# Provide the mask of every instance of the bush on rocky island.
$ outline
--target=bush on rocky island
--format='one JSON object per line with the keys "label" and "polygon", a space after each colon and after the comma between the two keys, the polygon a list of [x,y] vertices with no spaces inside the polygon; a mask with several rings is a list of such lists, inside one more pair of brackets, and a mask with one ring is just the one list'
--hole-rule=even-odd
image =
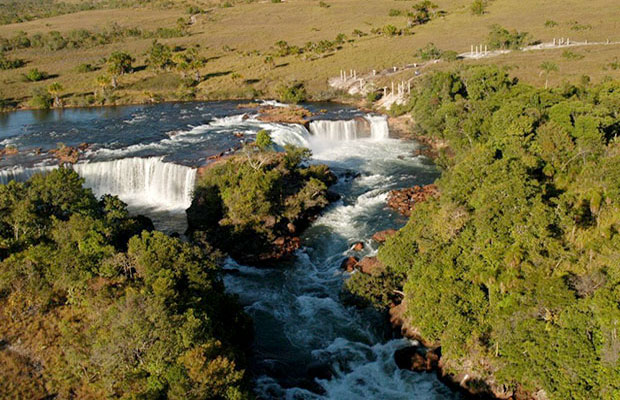
{"label": "bush on rocky island", "polygon": [[240,260],[257,262],[274,260],[289,255],[300,246],[297,236],[313,217],[329,203],[328,187],[335,182],[335,177],[325,164],[304,166],[310,155],[309,150],[286,145],[285,152],[264,151],[256,146],[247,146],[242,153],[207,167],[199,178],[191,207],[187,210],[189,231],[195,238],[203,237],[214,246],[223,250]]}

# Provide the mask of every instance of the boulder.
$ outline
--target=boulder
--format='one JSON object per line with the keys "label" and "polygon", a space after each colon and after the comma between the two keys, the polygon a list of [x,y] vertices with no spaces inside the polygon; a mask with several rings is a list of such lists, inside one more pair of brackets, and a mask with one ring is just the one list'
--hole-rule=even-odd
{"label": "boulder", "polygon": [[358,252],[363,250],[365,246],[363,242],[359,241],[353,244],[351,248],[352,250]]}
{"label": "boulder", "polygon": [[341,264],[341,269],[343,269],[347,271],[348,272],[352,272],[358,262],[358,259],[354,257],[348,257],[343,260]]}
{"label": "boulder", "polygon": [[375,257],[365,257],[356,264],[355,268],[366,274],[374,275],[378,274],[384,270],[385,266]]}
{"label": "boulder", "polygon": [[287,224],[287,228],[290,233],[294,233],[296,232],[296,228],[295,224],[294,224],[290,222]]}
{"label": "boulder", "polygon": [[390,237],[396,234],[398,230],[392,229],[385,229],[387,230],[380,231],[375,233],[372,237],[373,240],[379,243],[383,243]]}
{"label": "boulder", "polygon": [[398,190],[393,190],[389,193],[387,201],[388,206],[394,209],[405,216],[410,216],[415,204],[425,201],[432,197],[439,196],[438,187],[434,184],[424,186],[415,186],[411,188],[400,189]]}
{"label": "boulder", "polygon": [[430,372],[438,368],[439,355],[432,349],[427,350],[420,346],[411,346],[397,350],[394,354],[394,358],[395,362],[400,369],[405,369],[420,372]]}

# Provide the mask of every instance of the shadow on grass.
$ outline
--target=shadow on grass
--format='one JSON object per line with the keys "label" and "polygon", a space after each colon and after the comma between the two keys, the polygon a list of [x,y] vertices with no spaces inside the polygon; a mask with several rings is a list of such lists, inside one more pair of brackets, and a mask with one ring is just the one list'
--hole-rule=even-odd
{"label": "shadow on grass", "polygon": [[285,67],[289,65],[289,63],[285,63],[281,64],[275,65],[274,69],[275,68]]}
{"label": "shadow on grass", "polygon": [[233,72],[229,70],[230,71],[223,71],[205,74],[202,78],[202,81],[205,81],[212,78],[229,75],[230,74]]}
{"label": "shadow on grass", "polygon": [[243,82],[245,82],[245,84],[252,84],[260,82],[260,79],[247,79]]}

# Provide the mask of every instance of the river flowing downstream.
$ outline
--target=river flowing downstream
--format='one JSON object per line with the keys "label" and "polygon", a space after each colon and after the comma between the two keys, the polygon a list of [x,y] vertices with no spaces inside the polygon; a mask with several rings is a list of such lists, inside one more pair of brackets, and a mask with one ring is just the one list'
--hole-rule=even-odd
{"label": "river flowing downstream", "polygon": [[[230,259],[226,260],[224,279],[228,291],[237,294],[254,321],[256,335],[253,347],[252,368],[258,397],[262,399],[453,399],[459,397],[440,382],[434,374],[399,370],[393,359],[394,350],[409,344],[406,339],[395,339],[383,316],[372,310],[363,310],[344,304],[341,299],[342,286],[347,274],[340,269],[340,264],[347,255],[373,255],[377,248],[370,238],[377,230],[401,227],[407,220],[385,207],[388,190],[430,183],[439,175],[433,165],[422,157],[414,156],[415,143],[390,138],[385,117],[368,115],[352,108],[323,104],[309,106],[329,110],[308,126],[263,123],[253,118],[252,110],[238,110],[235,103],[222,103],[168,104],[156,106],[126,107],[114,110],[75,110],[38,119],[28,114],[15,114],[7,120],[0,120],[0,146],[13,145],[20,149],[20,155],[0,161],[0,183],[26,179],[34,173],[53,168],[54,161],[44,153],[61,142],[68,145],[90,144],[83,161],[74,167],[96,194],[114,193],[128,203],[132,211],[152,217],[158,229],[182,233],[185,225],[184,209],[189,206],[196,169],[210,156],[221,153],[252,139],[258,130],[267,128],[276,144],[283,145],[287,143],[309,147],[313,152],[312,163],[327,163],[340,179],[332,189],[342,195],[302,235],[303,246],[294,259],[268,269],[241,265]],[[348,248],[359,239],[366,243],[363,254],[353,254]]]}

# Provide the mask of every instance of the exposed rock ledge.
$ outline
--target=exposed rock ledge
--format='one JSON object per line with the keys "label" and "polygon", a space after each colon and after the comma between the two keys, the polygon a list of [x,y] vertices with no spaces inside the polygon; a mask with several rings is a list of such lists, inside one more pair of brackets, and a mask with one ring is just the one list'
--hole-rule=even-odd
{"label": "exposed rock ledge", "polygon": [[439,193],[437,186],[433,184],[422,186],[413,186],[415,187],[389,191],[387,202],[388,206],[393,209],[406,216],[410,216],[412,211],[416,204],[427,200],[432,197],[437,197]]}

